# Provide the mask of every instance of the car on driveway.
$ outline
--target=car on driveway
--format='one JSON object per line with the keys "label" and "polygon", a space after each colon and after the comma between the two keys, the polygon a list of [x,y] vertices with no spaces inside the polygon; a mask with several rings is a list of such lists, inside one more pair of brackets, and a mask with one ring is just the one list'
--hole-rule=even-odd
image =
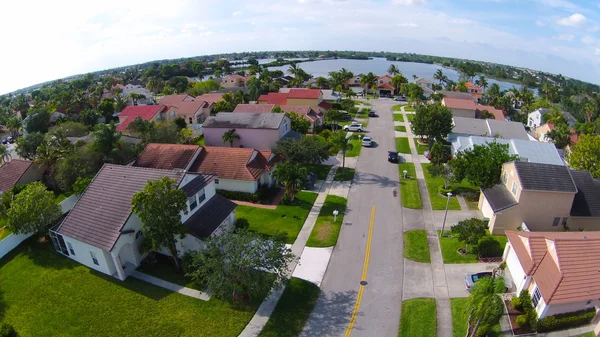
{"label": "car on driveway", "polygon": [[362,146],[369,147],[373,146],[372,145],[372,138],[368,136],[364,136],[366,137],[363,137],[362,142]]}
{"label": "car on driveway", "polygon": [[399,157],[398,152],[394,151],[388,151],[388,161],[394,163],[398,163],[399,159]]}
{"label": "car on driveway", "polygon": [[470,292],[472,288],[475,284],[478,281],[482,278],[487,277],[492,277],[492,272],[482,272],[478,273],[472,274],[467,274],[465,279],[465,283],[466,289]]}
{"label": "car on driveway", "polygon": [[353,122],[349,125],[344,126],[343,130],[346,131],[350,131],[354,132],[358,131],[363,132],[364,130],[364,128],[362,124],[355,122]]}
{"label": "car on driveway", "polygon": [[368,116],[371,117],[375,117],[377,116],[375,112],[376,111],[371,110],[370,112],[369,110]]}
{"label": "car on driveway", "polygon": [[394,101],[406,101],[406,98],[403,96],[399,96],[395,98],[394,97]]}

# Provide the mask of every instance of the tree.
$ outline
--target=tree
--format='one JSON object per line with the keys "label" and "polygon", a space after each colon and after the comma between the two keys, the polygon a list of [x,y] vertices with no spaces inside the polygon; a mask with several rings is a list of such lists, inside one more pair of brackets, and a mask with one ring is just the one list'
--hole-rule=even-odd
{"label": "tree", "polygon": [[44,142],[44,135],[38,132],[34,132],[18,138],[16,141],[16,153],[21,157],[28,160],[34,160],[37,156],[37,150],[40,145]]}
{"label": "tree", "polygon": [[223,93],[222,99],[216,102],[212,112],[210,113],[214,115],[219,112],[232,112],[235,108],[237,105],[237,103],[235,103],[235,99],[233,94],[229,93],[225,93],[224,95]]}
{"label": "tree", "polygon": [[101,168],[104,162],[102,156],[90,148],[90,146],[84,146],[77,149],[59,160],[56,166],[54,178],[62,191],[69,192],[74,191],[74,186],[77,180],[81,178],[92,178]]}
{"label": "tree", "polygon": [[9,150],[8,149],[5,145],[1,144],[0,145],[0,166],[4,164],[6,162],[10,161],[12,157]]}
{"label": "tree", "polygon": [[411,127],[414,134],[422,137],[426,137],[430,147],[430,149],[434,142],[444,140],[451,131],[453,127],[452,116],[452,112],[446,107],[440,104],[433,104],[431,105],[419,105],[416,110],[415,116],[411,124]]}
{"label": "tree", "polygon": [[459,81],[457,85],[456,86],[455,90],[461,92],[468,92],[468,89],[466,85],[466,81],[462,80],[464,81]]}
{"label": "tree", "polygon": [[287,281],[288,265],[296,259],[289,249],[285,247],[285,241],[282,235],[276,235],[268,239],[261,235],[244,230],[229,228],[219,235],[212,235],[205,241],[205,249],[193,255],[189,269],[193,270],[187,274],[194,280],[207,286],[217,298],[228,299],[235,303],[241,298],[249,299],[267,294],[273,289],[279,288]]}
{"label": "tree", "polygon": [[453,169],[459,181],[466,179],[473,184],[483,189],[489,188],[495,185],[499,179],[503,163],[518,160],[518,156],[509,154],[508,148],[508,144],[502,144],[494,141],[485,145],[474,145],[473,148],[458,153],[453,160],[449,162]]}
{"label": "tree", "polygon": [[233,145],[235,141],[240,139],[241,137],[236,133],[236,129],[231,129],[223,134],[222,137],[222,141],[225,145],[225,143],[229,143],[231,148]]}
{"label": "tree", "polygon": [[376,84],[377,80],[377,76],[375,75],[371,72],[369,72],[369,73],[362,76],[361,79],[361,86],[362,84],[365,88],[365,93],[367,93],[369,88]]}
{"label": "tree", "polygon": [[34,182],[27,185],[24,190],[17,195],[12,202],[10,208],[7,212],[7,227],[16,234],[38,233],[41,234],[45,233],[47,226],[60,218],[62,212],[53,193],[47,190],[45,186],[40,182]]}
{"label": "tree", "polygon": [[343,163],[342,168],[346,167],[345,166],[345,160],[346,152],[353,149],[353,145],[350,140],[350,137],[347,137],[347,132],[342,131],[340,130],[341,131],[337,131],[332,135],[331,140],[331,142],[334,148],[339,151],[342,151],[343,159]]}
{"label": "tree", "polygon": [[47,111],[40,111],[34,114],[31,114],[26,124],[26,129],[28,133],[40,132],[41,133],[48,133],[48,126],[50,115]]}
{"label": "tree", "polygon": [[101,116],[98,112],[98,111],[90,109],[87,109],[83,111],[78,115],[78,121],[90,127],[94,127],[98,122],[98,120]]}
{"label": "tree", "polygon": [[48,174],[53,175],[56,163],[62,158],[69,154],[72,150],[73,146],[67,138],[62,134],[55,132],[54,133],[46,135],[42,143],[38,146],[36,155],[34,162]]}
{"label": "tree", "polygon": [[594,178],[600,178],[600,135],[581,135],[577,144],[573,145],[571,153],[568,155],[567,160],[569,164],[573,169],[589,171]]}
{"label": "tree", "polygon": [[439,141],[435,141],[431,147],[430,153],[429,155],[429,159],[431,163],[438,166],[442,164],[447,162],[450,155],[450,148]]}
{"label": "tree", "polygon": [[449,190],[452,183],[458,182],[455,174],[452,168],[449,164],[443,164],[439,165],[431,165],[427,167],[428,172],[434,177],[439,177],[444,179],[444,189]]}
{"label": "tree", "polygon": [[316,78],[316,82],[315,83],[318,88],[322,89],[328,87],[328,83],[329,84],[326,78],[322,76],[320,76]]}
{"label": "tree", "polygon": [[139,99],[140,100],[142,100],[147,98],[145,95],[134,92],[131,92],[128,96],[128,98],[132,100],[132,104],[137,107]]}
{"label": "tree", "polygon": [[389,74],[393,76],[400,74],[400,72],[396,65],[395,64],[391,64],[388,69],[387,72]]}
{"label": "tree", "polygon": [[105,122],[107,123],[111,121],[113,117],[113,115],[115,111],[115,105],[113,100],[109,99],[103,99],[98,106],[98,110],[101,116],[105,118]]}
{"label": "tree", "polygon": [[135,132],[141,139],[143,143],[148,143],[148,138],[153,131],[155,127],[154,121],[149,121],[141,119],[140,117],[136,117],[127,127],[127,129]]}
{"label": "tree", "polygon": [[561,122],[554,124],[554,129],[548,132],[545,136],[547,139],[551,139],[554,144],[556,148],[562,149],[571,143],[571,130],[569,126],[564,122]]}
{"label": "tree", "polygon": [[94,141],[90,144],[91,148],[98,152],[104,159],[106,161],[112,162],[115,156],[115,152],[116,152],[118,148],[118,144],[121,139],[121,134],[116,130],[116,126],[112,123],[110,124],[99,124],[95,127],[93,135]]}
{"label": "tree", "polygon": [[401,84],[408,83],[408,81],[401,73],[394,76],[393,76],[392,80],[392,84],[395,88],[395,90],[398,94],[400,91]]}
{"label": "tree", "polygon": [[56,132],[60,132],[66,137],[83,137],[89,133],[88,127],[82,123],[67,121],[68,122],[63,122],[57,125],[55,129]]}
{"label": "tree", "polygon": [[433,76],[433,79],[438,80],[440,85],[444,82],[445,82],[446,77],[443,72],[442,69],[438,69]]}
{"label": "tree", "polygon": [[302,165],[317,164],[329,158],[328,149],[329,151],[329,145],[322,137],[312,136],[303,136],[298,139],[289,138],[278,141],[275,147],[274,152],[282,155],[286,161]]}
{"label": "tree", "polygon": [[18,138],[19,134],[19,130],[21,127],[21,121],[18,117],[14,116],[7,119],[6,123],[6,127],[10,130],[11,134],[14,139]]}
{"label": "tree", "polygon": [[309,120],[302,115],[297,114],[296,112],[291,111],[284,113],[290,118],[291,122],[291,129],[301,134],[307,134],[310,128],[311,124]]}
{"label": "tree", "polygon": [[300,188],[306,183],[308,172],[306,168],[297,163],[287,160],[286,161],[276,164],[274,172],[272,174],[272,178],[279,184],[283,185],[285,190],[284,194],[287,199],[294,202],[295,196]]}
{"label": "tree", "polygon": [[114,102],[115,112],[121,112],[127,106],[127,102],[125,101],[121,95],[116,95],[114,98]]}
{"label": "tree", "polygon": [[325,112],[324,117],[325,120],[334,123],[336,123],[340,121],[344,118],[344,112],[340,110],[334,109],[332,109]]}
{"label": "tree", "polygon": [[178,238],[183,239],[187,232],[185,227],[181,221],[181,213],[188,214],[187,201],[187,197],[184,191],[178,188],[178,183],[173,179],[167,177],[163,177],[158,180],[149,181],[142,191],[136,193],[132,199],[132,212],[136,214],[140,219],[142,223],[142,230],[145,239],[150,241],[150,246],[156,251],[166,248],[173,258],[176,268],[180,268],[176,244]]}
{"label": "tree", "polygon": [[147,135],[146,139],[148,143],[153,143],[176,144],[181,141],[181,135],[179,127],[175,123],[171,121],[166,122],[157,124],[152,127]]}
{"label": "tree", "polygon": [[495,115],[491,113],[487,110],[482,110],[484,111],[481,111],[478,117],[480,119],[495,119]]}
{"label": "tree", "polygon": [[479,79],[475,81],[475,84],[483,88],[483,92],[487,88],[489,83],[485,77],[486,76],[480,75]]}
{"label": "tree", "polygon": [[458,237],[457,238],[459,242],[465,242],[466,248],[464,249],[468,252],[469,245],[477,245],[480,239],[484,237],[487,233],[488,224],[487,221],[476,218],[471,218],[464,220],[460,221],[455,225],[451,227],[452,234]]}
{"label": "tree", "polygon": [[[498,323],[504,311],[504,307],[502,299],[498,294],[503,293],[506,287],[503,277],[485,277],[478,280],[472,288],[467,309],[477,320],[472,332],[471,336],[482,335],[487,335],[488,329]],[[487,331],[477,331],[485,326]]]}
{"label": "tree", "polygon": [[423,88],[417,84],[415,83],[409,83],[407,87],[408,89],[407,94],[409,102],[413,104],[415,103],[417,104],[421,103],[424,92]]}

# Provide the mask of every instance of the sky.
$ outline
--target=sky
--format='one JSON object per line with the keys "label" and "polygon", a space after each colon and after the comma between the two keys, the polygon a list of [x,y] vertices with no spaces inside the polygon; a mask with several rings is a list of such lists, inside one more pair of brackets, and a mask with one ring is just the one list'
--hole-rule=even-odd
{"label": "sky", "polygon": [[157,60],[230,52],[284,50],[346,50],[407,52],[481,60],[545,71],[600,84],[600,0],[324,0],[194,0],[114,0],[92,1],[68,0],[8,0],[2,7],[3,17],[0,23],[4,48],[0,54],[0,93],[5,93],[31,85],[77,74]]}

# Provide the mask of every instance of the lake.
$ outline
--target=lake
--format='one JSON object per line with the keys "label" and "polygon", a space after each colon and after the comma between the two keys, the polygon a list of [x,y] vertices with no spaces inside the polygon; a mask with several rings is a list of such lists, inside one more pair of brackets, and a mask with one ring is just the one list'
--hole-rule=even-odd
{"label": "lake", "polygon": [[[413,81],[413,74],[417,76],[432,79],[434,74],[438,69],[442,69],[445,75],[451,80],[458,82],[460,73],[455,70],[435,64],[430,64],[409,62],[389,61],[384,58],[375,58],[367,60],[335,59],[298,63],[298,66],[308,73],[316,77],[322,76],[327,78],[329,72],[339,70],[344,67],[355,74],[372,72],[378,76],[386,73],[391,64],[395,64],[402,73],[409,81]],[[513,87],[521,88],[520,85],[487,78],[488,84],[496,83],[500,86],[501,90],[507,90]],[[282,70],[285,74],[290,65],[269,67],[269,70]]]}

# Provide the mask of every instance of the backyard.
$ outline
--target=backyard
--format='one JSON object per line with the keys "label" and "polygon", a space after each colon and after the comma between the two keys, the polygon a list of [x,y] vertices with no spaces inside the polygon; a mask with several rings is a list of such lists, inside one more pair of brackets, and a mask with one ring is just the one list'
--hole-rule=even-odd
{"label": "backyard", "polygon": [[417,298],[413,299],[402,301],[400,325],[398,336],[401,337],[427,337],[436,336],[437,331],[436,308],[436,304],[434,298]]}
{"label": "backyard", "polygon": [[[415,168],[413,163],[400,163],[398,167],[400,179],[400,185],[402,205],[403,207],[415,209],[421,209],[422,205],[420,195],[418,184],[416,177]],[[407,178],[404,178],[403,170],[407,170]]]}
{"label": "backyard", "polygon": [[[314,227],[310,235],[306,245],[309,247],[330,247],[336,244],[343,220],[346,209],[347,199],[345,198],[333,195],[327,195]],[[339,212],[334,223],[334,217],[333,212],[335,209]]]}
{"label": "backyard", "polygon": [[296,200],[290,205],[280,203],[275,210],[242,205],[237,206],[236,211],[236,219],[246,219],[249,223],[249,230],[268,235],[273,235],[277,232],[287,232],[287,243],[292,244],[295,240],[318,195],[317,193],[301,191],[296,196]]}
{"label": "backyard", "polygon": [[[445,210],[447,201],[447,197],[443,196],[439,193],[439,189],[444,183],[444,179],[440,177],[432,177],[427,168],[430,164],[422,164],[424,174],[433,210]],[[470,192],[478,192],[479,189],[465,180],[459,183],[450,184],[450,189],[452,189],[453,193]],[[461,210],[460,205],[456,197],[457,196],[451,196],[448,208],[450,210]]]}
{"label": "backyard", "polygon": [[430,256],[427,238],[427,234],[425,230],[412,230],[404,232],[404,257],[410,260],[423,263],[430,263]]}
{"label": "backyard", "polygon": [[257,297],[245,308],[232,307],[229,303],[212,298],[208,302],[181,295],[130,277],[125,281],[120,281],[92,270],[55,252],[51,243],[38,243],[35,238],[27,240],[0,261],[0,292],[2,296],[3,316],[1,322],[11,324],[21,336],[233,336],[238,336],[252,317],[262,299]]}
{"label": "backyard", "polygon": [[396,138],[396,151],[400,153],[406,154],[410,154],[411,152],[409,144],[409,139],[406,137],[400,137]]}
{"label": "backyard", "polygon": [[[459,248],[465,248],[466,246],[464,242],[459,242],[458,238],[456,237],[441,236],[441,231],[437,231],[440,236],[440,244],[444,263],[450,264],[465,263],[478,263],[478,256],[475,252],[476,248],[475,246],[469,246],[469,252],[463,255],[457,252]],[[489,234],[481,240],[491,238],[499,242],[501,250],[503,251],[507,242],[507,236],[495,236]],[[451,235],[449,225],[445,231],[446,235]]]}

